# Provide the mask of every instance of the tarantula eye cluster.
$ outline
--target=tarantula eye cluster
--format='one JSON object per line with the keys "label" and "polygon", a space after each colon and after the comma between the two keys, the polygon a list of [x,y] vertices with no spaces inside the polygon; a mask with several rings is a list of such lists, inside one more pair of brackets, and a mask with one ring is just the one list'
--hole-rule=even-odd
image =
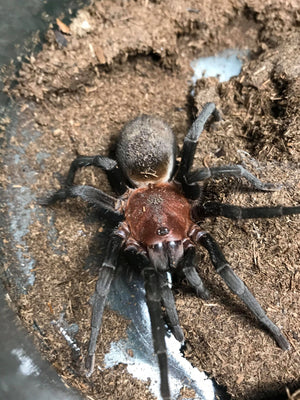
{"label": "tarantula eye cluster", "polygon": [[157,234],[160,236],[164,236],[168,234],[169,233],[169,229],[166,227],[164,226],[157,229]]}
{"label": "tarantula eye cluster", "polygon": [[[208,298],[209,294],[196,270],[197,265],[195,251],[197,245],[203,246],[207,251],[215,270],[223,279],[231,291],[239,297],[253,314],[270,333],[283,350],[288,350],[290,346],[288,341],[281,331],[268,317],[254,296],[243,282],[233,271],[216,241],[208,232],[203,231],[196,221],[212,216],[216,217],[221,216],[232,219],[269,218],[300,213],[300,206],[290,207],[261,207],[247,208],[212,202],[194,201],[199,191],[198,183],[203,180],[231,176],[245,179],[257,190],[272,191],[280,188],[269,183],[263,183],[240,165],[228,165],[210,168],[199,168],[192,171],[195,152],[198,140],[206,122],[212,118],[220,121],[220,116],[213,103],[207,103],[185,137],[182,150],[180,164],[176,166],[176,141],[171,129],[167,124],[157,117],[143,115],[128,123],[121,132],[116,152],[117,160],[98,155],[77,157],[71,164],[64,186],[52,195],[39,202],[44,205],[49,205],[59,200],[63,200],[69,197],[78,197],[102,211],[104,216],[113,217],[117,224],[111,234],[103,263],[100,267],[93,303],[90,340],[86,360],[87,375],[91,374],[94,368],[96,344],[101,324],[105,303],[116,269],[122,267],[118,262],[119,252],[129,250],[135,252],[136,265],[144,276],[146,297],[151,321],[154,351],[157,355],[160,369],[162,398],[166,400],[171,398],[168,377],[168,364],[165,340],[165,328],[161,306],[163,304],[169,327],[176,339],[181,342],[185,339],[180,326],[172,290],[172,276],[186,279],[197,295],[204,299]],[[90,186],[73,184],[75,174],[78,169],[91,165],[98,167],[106,172],[112,187],[118,197],[113,197],[96,188]]]}

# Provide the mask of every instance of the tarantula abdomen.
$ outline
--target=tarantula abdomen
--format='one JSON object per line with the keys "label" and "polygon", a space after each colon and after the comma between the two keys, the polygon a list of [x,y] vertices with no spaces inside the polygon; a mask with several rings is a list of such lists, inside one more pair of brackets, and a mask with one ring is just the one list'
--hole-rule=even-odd
{"label": "tarantula abdomen", "polygon": [[164,121],[157,117],[144,114],[126,124],[121,132],[117,148],[116,155],[124,174],[134,186],[139,186],[146,185],[150,183],[156,183],[168,181],[175,167],[176,145],[175,137],[171,129]]}

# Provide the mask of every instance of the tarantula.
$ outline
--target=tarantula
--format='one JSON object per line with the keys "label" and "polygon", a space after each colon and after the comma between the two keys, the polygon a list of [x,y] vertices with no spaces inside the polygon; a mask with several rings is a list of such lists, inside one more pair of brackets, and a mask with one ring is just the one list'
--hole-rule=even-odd
{"label": "tarantula", "polygon": [[[143,275],[145,285],[146,299],[150,316],[154,350],[159,362],[161,385],[161,394],[164,400],[170,399],[170,392],[168,380],[168,365],[165,341],[165,326],[162,310],[164,305],[168,325],[177,340],[183,343],[184,335],[180,326],[170,283],[172,275],[177,274],[185,279],[202,299],[207,299],[209,294],[196,270],[195,247],[198,244],[206,248],[216,271],[223,279],[233,293],[237,295],[270,333],[283,350],[288,350],[290,346],[288,341],[281,331],[267,316],[265,312],[241,279],[234,273],[216,241],[208,232],[202,231],[197,222],[212,216],[221,216],[233,219],[268,218],[300,213],[300,206],[290,207],[263,207],[247,208],[213,202],[201,203],[199,182],[211,178],[229,176],[246,179],[255,189],[266,191],[276,190],[280,187],[269,183],[263,183],[240,165],[214,167],[191,170],[198,140],[206,122],[212,117],[216,120],[220,120],[220,114],[213,103],[207,103],[198,117],[193,123],[184,140],[180,162],[176,163],[176,140],[170,127],[162,120],[154,116],[142,115],[127,124],[121,132],[116,149],[116,160],[102,156],[78,156],[71,164],[64,186],[52,195],[39,202],[44,205],[50,205],[57,201],[73,197],[78,197],[117,220],[116,225],[110,237],[104,260],[100,268],[92,305],[91,333],[85,365],[89,375],[93,373],[97,337],[99,333],[105,303],[118,263],[118,257],[121,250],[133,252],[136,258],[136,265]],[[84,185],[73,185],[75,174],[78,169],[90,165],[98,167],[105,171],[112,187],[119,197],[113,197],[93,187]]]}

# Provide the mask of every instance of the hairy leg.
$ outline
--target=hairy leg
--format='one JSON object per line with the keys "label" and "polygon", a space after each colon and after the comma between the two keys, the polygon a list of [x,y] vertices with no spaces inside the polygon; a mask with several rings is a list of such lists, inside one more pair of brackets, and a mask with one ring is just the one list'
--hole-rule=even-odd
{"label": "hairy leg", "polygon": [[182,330],[180,326],[177,312],[173,294],[171,288],[171,284],[168,279],[167,273],[161,273],[159,276],[161,291],[161,295],[163,304],[165,308],[169,326],[176,339],[180,342],[184,342],[184,335]]}
{"label": "hairy leg", "polygon": [[209,291],[205,287],[202,280],[198,274],[195,267],[196,263],[195,261],[196,255],[195,247],[189,247],[185,252],[182,260],[179,265],[180,271],[182,271],[184,276],[188,282],[195,291],[197,295],[203,299],[207,300],[209,297]]}
{"label": "hairy leg", "polygon": [[264,310],[244,283],[233,271],[217,243],[209,233],[201,231],[197,226],[191,233],[192,239],[206,248],[209,254],[216,271],[223,279],[232,292],[238,296],[266,329],[268,329],[278,344],[283,350],[287,350],[290,348],[290,344],[279,328],[268,318]]}
{"label": "hairy leg", "polygon": [[232,219],[239,219],[262,218],[271,218],[283,216],[290,215],[300,214],[300,206],[282,207],[284,206],[265,207],[267,206],[259,207],[242,207],[233,205],[217,203],[218,202],[208,202],[201,205],[196,205],[192,210],[192,215],[196,220],[208,217],[214,217],[221,216]]}
{"label": "hairy leg", "polygon": [[116,269],[119,252],[122,246],[123,240],[120,236],[113,234],[110,240],[106,251],[106,255],[101,267],[96,285],[95,292],[92,299],[92,310],[91,331],[88,352],[85,363],[86,368],[88,371],[86,376],[90,376],[93,372],[94,368],[96,345],[101,325],[104,308],[106,300]]}
{"label": "hairy leg", "polygon": [[190,170],[193,164],[195,152],[197,145],[198,140],[203,130],[206,123],[211,116],[212,116],[218,121],[222,119],[214,103],[206,103],[203,108],[203,109],[197,118],[192,125],[189,131],[184,140],[180,165],[177,174],[176,179],[181,183],[183,179]]}
{"label": "hairy leg", "polygon": [[78,197],[87,202],[98,210],[103,210],[110,213],[110,215],[115,217],[118,219],[122,219],[122,214],[118,210],[118,200],[113,197],[108,195],[100,190],[90,186],[84,185],[75,185],[73,186],[67,187],[60,189],[51,195],[47,197],[38,199],[38,202],[40,205],[47,206],[51,205],[58,201],[62,201],[68,198],[73,198]]}
{"label": "hairy leg", "polygon": [[191,184],[211,178],[216,178],[226,176],[231,176],[239,178],[242,177],[246,179],[253,187],[259,190],[266,191],[273,191],[281,189],[282,185],[276,185],[269,183],[265,183],[261,181],[256,177],[240,165],[236,165],[230,166],[223,166],[208,168],[204,168],[198,169],[190,173],[187,178],[188,183]]}
{"label": "hairy leg", "polygon": [[165,341],[165,329],[161,306],[162,296],[160,286],[160,281],[158,273],[151,264],[148,258],[139,254],[140,261],[138,263],[141,268],[141,263],[142,261],[143,274],[145,283],[146,299],[147,304],[150,316],[152,332],[154,351],[158,358],[159,367],[160,373],[161,387],[160,387],[163,400],[171,400],[168,377],[168,366],[167,353]]}
{"label": "hairy leg", "polygon": [[95,156],[79,156],[73,160],[70,166],[64,186],[69,186],[73,185],[74,180],[76,172],[78,169],[89,166],[93,166],[101,168],[102,170],[106,172],[112,188],[116,193],[120,195],[124,193],[127,189],[126,185],[124,181],[124,177],[116,161],[104,156],[97,155]]}

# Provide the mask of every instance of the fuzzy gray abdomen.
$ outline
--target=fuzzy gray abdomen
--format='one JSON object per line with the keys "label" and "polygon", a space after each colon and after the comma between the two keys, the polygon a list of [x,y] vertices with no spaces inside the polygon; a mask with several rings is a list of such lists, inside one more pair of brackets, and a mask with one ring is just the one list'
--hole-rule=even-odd
{"label": "fuzzy gray abdomen", "polygon": [[144,186],[151,183],[167,182],[170,178],[174,169],[176,152],[176,143],[174,135],[170,127],[164,121],[157,117],[145,115],[141,115],[127,124],[122,131],[120,137],[117,147],[117,158],[124,173],[131,182],[136,186]]}

